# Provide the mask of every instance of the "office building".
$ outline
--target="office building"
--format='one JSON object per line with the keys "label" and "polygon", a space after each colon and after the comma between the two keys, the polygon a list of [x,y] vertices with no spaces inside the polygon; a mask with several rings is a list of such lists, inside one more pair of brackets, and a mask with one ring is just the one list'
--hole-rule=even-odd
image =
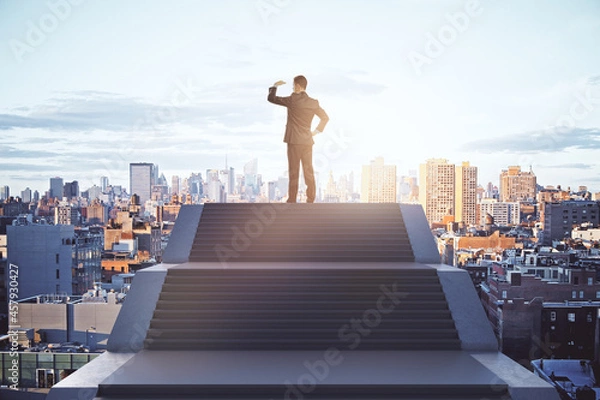
{"label": "office building", "polygon": [[175,175],[172,176],[171,189],[171,195],[176,194],[177,196],[180,192],[180,185],[181,181],[179,176]]}
{"label": "office building", "polygon": [[151,190],[152,186],[155,182],[154,178],[156,169],[153,163],[130,163],[130,195],[136,194],[139,198],[139,204],[144,205],[146,201],[151,199]]}
{"label": "office building", "polygon": [[28,186],[26,189],[21,192],[21,198],[24,203],[28,203],[32,201],[32,192],[30,188]]}
{"label": "office building", "polygon": [[102,192],[105,193],[107,192],[109,184],[109,178],[105,176],[102,176],[100,179],[101,184],[100,185]]}
{"label": "office building", "polygon": [[526,172],[522,171],[520,166],[509,166],[507,170],[502,170],[500,177],[500,201],[505,202],[530,202],[536,199],[537,180],[533,171]]}
{"label": "office building", "polygon": [[50,178],[50,182],[49,197],[52,198],[56,198],[60,200],[62,199],[63,195],[64,186],[63,183],[63,179],[59,177],[53,177],[55,178]]}
{"label": "office building", "polygon": [[455,183],[456,169],[454,164],[449,164],[446,159],[428,159],[426,163],[420,165],[419,194],[419,201],[423,208],[430,224],[444,221],[445,217],[454,215],[455,199]]}
{"label": "office building", "polygon": [[72,182],[67,182],[64,184],[63,193],[63,197],[67,199],[67,201],[78,198],[79,196],[79,190],[78,181],[74,181]]}
{"label": "office building", "polygon": [[6,186],[0,186],[0,201],[8,200],[10,196],[10,190],[9,186],[8,186],[4,185]]}
{"label": "office building", "polygon": [[72,245],[73,272],[72,277],[72,293],[78,295],[86,293],[88,289],[93,288],[96,282],[100,282],[101,278],[101,258],[104,241],[102,228],[87,228],[76,230],[73,238]]}
{"label": "office building", "polygon": [[385,165],[383,157],[377,157],[368,165],[362,165],[361,203],[396,203],[396,165]]}
{"label": "office building", "polygon": [[455,173],[456,182],[455,195],[455,222],[462,222],[466,225],[472,226],[477,224],[477,198],[478,176],[478,170],[476,166],[471,166],[469,162],[463,162],[462,165],[457,165]]}

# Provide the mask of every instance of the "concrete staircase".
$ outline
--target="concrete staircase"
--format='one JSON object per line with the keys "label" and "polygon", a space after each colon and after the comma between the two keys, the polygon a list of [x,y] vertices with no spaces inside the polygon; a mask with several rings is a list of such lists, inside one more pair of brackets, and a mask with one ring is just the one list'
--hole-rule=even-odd
{"label": "concrete staircase", "polygon": [[414,261],[414,257],[400,209],[396,204],[232,204],[205,203],[189,258],[189,262],[253,262],[287,261],[322,262],[383,262],[388,261],[403,262]]}
{"label": "concrete staircase", "polygon": [[[359,343],[360,350],[413,350],[417,349],[460,350],[460,342],[435,269],[377,269],[373,270],[357,269],[227,269],[203,270],[174,268],[168,271],[147,336],[145,347],[151,350],[318,350],[342,343]],[[352,328],[352,321],[359,321],[357,328]]]}
{"label": "concrete staircase", "polygon": [[[187,263],[168,268],[141,352],[121,368],[122,375],[99,384],[96,400],[143,399],[361,399],[511,400],[507,385],[462,350],[458,333],[435,267],[417,263],[400,207],[393,204],[204,204]],[[314,382],[307,391],[285,379],[306,376],[306,362],[323,356],[333,349],[343,355],[344,361],[337,366],[328,365],[327,373],[317,379],[318,372],[312,371]]]}

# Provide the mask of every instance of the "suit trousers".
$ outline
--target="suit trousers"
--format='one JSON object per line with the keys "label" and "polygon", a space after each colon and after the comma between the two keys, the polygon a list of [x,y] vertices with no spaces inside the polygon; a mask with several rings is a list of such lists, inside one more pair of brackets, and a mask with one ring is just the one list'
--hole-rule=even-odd
{"label": "suit trousers", "polygon": [[314,203],[316,192],[316,187],[312,162],[312,144],[288,144],[287,146],[289,180],[288,197],[288,202],[295,203],[296,201],[298,191],[300,163],[302,163],[304,178],[307,188],[306,194],[307,196],[307,203]]}

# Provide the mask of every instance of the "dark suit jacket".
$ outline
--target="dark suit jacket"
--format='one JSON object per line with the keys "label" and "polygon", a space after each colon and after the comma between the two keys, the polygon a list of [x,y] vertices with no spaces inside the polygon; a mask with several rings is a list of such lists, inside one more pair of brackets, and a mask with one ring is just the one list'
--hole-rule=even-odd
{"label": "dark suit jacket", "polygon": [[274,86],[269,88],[268,101],[275,104],[287,107],[288,111],[286,129],[284,139],[284,143],[295,144],[314,144],[311,129],[311,123],[315,114],[320,118],[320,122],[316,129],[322,132],[330,118],[320,106],[318,100],[309,97],[306,92],[294,93],[286,97],[282,97],[276,96],[277,87]]}

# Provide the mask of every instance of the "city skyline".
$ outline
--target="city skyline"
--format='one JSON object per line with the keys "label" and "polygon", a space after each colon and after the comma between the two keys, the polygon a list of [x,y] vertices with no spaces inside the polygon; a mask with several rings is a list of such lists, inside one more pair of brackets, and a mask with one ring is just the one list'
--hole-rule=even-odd
{"label": "city skyline", "polygon": [[[331,169],[336,176],[358,172],[375,157],[383,157],[402,174],[430,158],[446,158],[457,164],[465,160],[479,168],[479,184],[498,183],[499,172],[511,164],[533,169],[541,185],[586,186],[593,192],[600,191],[600,168],[597,155],[600,144],[600,57],[597,39],[600,30],[600,4],[593,1],[567,2],[549,1],[542,6],[515,1],[327,1],[277,1],[271,0],[206,2],[180,1],[174,5],[156,1],[101,2],[65,0],[0,2],[0,59],[4,68],[0,81],[4,94],[0,99],[0,186],[8,185],[13,196],[28,188],[42,192],[50,177],[59,176],[67,181],[78,180],[82,190],[98,183],[101,176],[107,176],[112,184],[128,187],[128,164],[145,161],[160,165],[166,177],[224,167],[225,156],[239,172],[246,161],[258,158],[264,182],[276,179],[287,169],[282,129],[286,114],[266,103],[267,88],[279,78],[288,82],[280,93],[289,93],[292,76],[303,73],[309,80],[307,91],[329,111],[331,121],[324,133],[315,139],[315,167],[324,186]],[[312,27],[303,34],[286,28],[298,22]]]}
{"label": "city skyline", "polygon": [[[161,175],[165,175],[160,165],[146,161],[141,162],[134,162],[128,165],[127,178],[123,183],[114,183],[104,176],[99,177],[89,186],[83,186],[79,184],[78,188],[80,192],[96,189],[103,193],[107,190],[103,185],[107,185],[120,187],[129,195],[131,185],[130,171],[131,165],[151,165],[159,170]],[[25,187],[21,190],[16,190],[8,185],[4,185],[0,180],[0,188],[10,188],[9,197],[22,197],[23,192],[31,192],[30,195],[37,191],[40,197],[52,192],[52,182],[58,180],[70,185],[69,181],[80,182],[76,177],[63,178],[61,175],[39,179],[46,182],[39,187]],[[183,181],[196,175],[200,175],[205,182],[210,171],[218,171],[221,181],[221,172],[226,170],[216,167],[212,167],[196,172],[192,171],[166,176],[168,187],[171,193],[181,193],[187,191],[181,186]],[[330,170],[325,177],[320,171],[316,172],[318,190],[327,190],[328,180],[332,176],[335,181],[346,178],[352,174],[359,179],[354,191],[359,195],[361,191],[361,179],[364,167],[357,172],[351,169],[348,173],[338,173]],[[414,168],[404,171],[396,171],[396,184],[401,185],[401,179],[410,177],[415,178],[418,186],[423,178],[419,176],[420,165],[436,159],[428,159],[423,161]],[[516,167],[526,173],[531,173],[520,166],[507,166],[498,171],[498,177],[495,181],[483,182],[478,179],[476,183],[478,188],[484,189],[490,186],[497,188],[501,187],[502,175],[508,170]],[[581,186],[587,187],[587,190],[593,194],[600,193],[600,191],[595,191],[587,185],[583,184],[578,186],[561,183],[555,184],[549,184],[542,182],[537,182],[537,186],[543,188],[556,188],[578,192]],[[286,171],[282,171],[278,176],[269,177],[265,179],[259,168],[257,173],[263,177],[262,181],[264,185],[282,178],[286,178]],[[229,164],[228,169],[234,169],[235,173],[234,177],[243,177],[242,168],[234,168]],[[172,183],[173,177],[179,180],[178,189],[174,190]],[[457,165],[463,164],[470,165],[470,161],[462,160]],[[220,181],[228,191],[229,182]],[[476,170],[480,170],[480,166],[473,166]],[[0,201],[7,196],[0,195]],[[375,157],[371,161],[378,159],[382,157]],[[455,160],[445,160],[451,162]],[[262,189],[267,191],[266,187]]]}

